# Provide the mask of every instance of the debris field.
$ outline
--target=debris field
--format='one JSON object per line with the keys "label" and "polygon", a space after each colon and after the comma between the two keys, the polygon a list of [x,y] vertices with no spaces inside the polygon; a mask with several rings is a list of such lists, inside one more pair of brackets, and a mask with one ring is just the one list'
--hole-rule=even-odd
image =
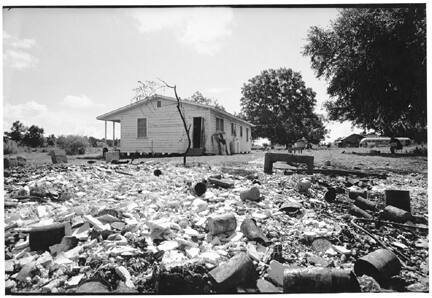
{"label": "debris field", "polygon": [[[246,164],[241,168],[194,163],[187,166],[150,160],[135,164],[116,164],[94,163],[86,165],[59,164],[34,167],[15,167],[6,172],[4,180],[5,228],[5,293],[73,294],[78,293],[154,293],[158,294],[348,292],[429,291],[427,188],[427,177],[422,174],[401,175],[389,172],[386,178],[362,177],[351,175],[300,174],[277,171],[272,175],[264,174],[262,164]],[[392,189],[409,191],[410,212],[388,204],[386,190]]]}

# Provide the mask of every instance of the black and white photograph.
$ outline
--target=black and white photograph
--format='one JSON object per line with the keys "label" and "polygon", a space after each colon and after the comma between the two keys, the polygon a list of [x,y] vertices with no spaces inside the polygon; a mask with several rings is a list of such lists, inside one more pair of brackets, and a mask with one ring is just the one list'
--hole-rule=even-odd
{"label": "black and white photograph", "polygon": [[259,3],[191,2],[95,3],[62,5],[39,3],[14,4],[10,1],[2,4],[3,97],[3,241],[4,295],[117,295],[328,294],[413,293],[424,298],[429,292],[429,256],[426,40],[427,3],[379,2]]}

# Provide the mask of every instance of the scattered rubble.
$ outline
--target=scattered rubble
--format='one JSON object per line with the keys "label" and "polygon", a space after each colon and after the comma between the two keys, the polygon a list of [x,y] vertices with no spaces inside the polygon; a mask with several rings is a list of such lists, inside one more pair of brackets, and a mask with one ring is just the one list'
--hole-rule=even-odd
{"label": "scattered rubble", "polygon": [[[11,167],[5,180],[5,293],[83,294],[132,293],[185,294],[237,293],[278,293],[414,291],[428,291],[428,246],[426,178],[421,173],[408,176],[389,174],[387,178],[362,176],[314,174],[268,175],[255,165],[248,165],[244,168],[212,167],[205,165],[187,167],[150,161],[137,164],[95,164],[75,165],[65,163],[35,167]],[[389,203],[389,189],[407,190],[410,203],[409,211],[401,207],[406,206],[406,192],[400,196],[405,204]]]}

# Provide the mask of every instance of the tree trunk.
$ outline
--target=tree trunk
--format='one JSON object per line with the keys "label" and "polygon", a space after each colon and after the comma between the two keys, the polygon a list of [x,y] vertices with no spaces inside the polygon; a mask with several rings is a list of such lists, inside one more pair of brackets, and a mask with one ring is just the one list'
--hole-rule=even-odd
{"label": "tree trunk", "polygon": [[186,158],[191,146],[190,129],[190,124],[188,128],[185,117],[181,109],[181,103],[176,90],[176,85],[172,86],[171,86],[164,81],[159,79],[162,82],[168,87],[173,89],[177,102],[177,109],[179,113],[182,120],[183,124],[188,140],[188,146],[183,156],[183,163],[185,167],[186,165]]}
{"label": "tree trunk", "polygon": [[183,124],[188,140],[188,146],[185,152],[184,151],[183,162],[184,166],[186,165],[186,161],[187,155],[190,149],[191,145],[191,140],[189,132],[190,132],[190,124],[188,128],[185,117],[182,112],[180,106],[180,99],[177,94],[176,90],[176,86],[173,87],[177,102],[177,109],[179,113],[182,120]]}

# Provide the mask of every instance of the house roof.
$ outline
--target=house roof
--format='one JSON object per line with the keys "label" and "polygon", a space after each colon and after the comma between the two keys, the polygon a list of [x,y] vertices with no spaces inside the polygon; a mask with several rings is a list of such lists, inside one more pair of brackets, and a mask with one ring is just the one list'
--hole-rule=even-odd
{"label": "house roof", "polygon": [[[109,112],[96,117],[97,120],[108,120],[107,118],[111,117],[122,112],[127,110],[132,109],[140,105],[145,104],[153,100],[160,99],[169,100],[167,101],[178,102],[175,98],[162,95],[155,94],[148,100],[142,100],[132,103]],[[212,106],[185,100],[182,100],[182,104],[197,106],[208,109],[212,110],[228,117],[244,123],[252,127],[255,126],[251,123],[233,115],[225,111],[223,111]]]}

